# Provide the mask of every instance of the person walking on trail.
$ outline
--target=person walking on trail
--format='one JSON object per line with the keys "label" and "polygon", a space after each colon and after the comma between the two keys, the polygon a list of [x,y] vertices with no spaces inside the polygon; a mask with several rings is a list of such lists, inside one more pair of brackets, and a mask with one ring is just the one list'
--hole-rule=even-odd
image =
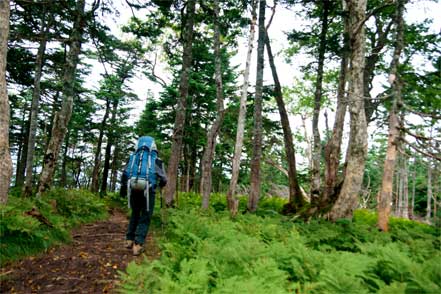
{"label": "person walking on trail", "polygon": [[155,192],[157,187],[161,188],[165,186],[167,181],[163,163],[158,157],[158,151],[154,139],[148,136],[143,136],[138,139],[137,148],[135,152],[131,155],[122,176],[120,195],[123,197],[128,197],[128,204],[132,211],[127,231],[125,245],[127,249],[132,249],[134,255],[138,255],[143,252],[145,239],[147,234],[153,213],[155,202]]}

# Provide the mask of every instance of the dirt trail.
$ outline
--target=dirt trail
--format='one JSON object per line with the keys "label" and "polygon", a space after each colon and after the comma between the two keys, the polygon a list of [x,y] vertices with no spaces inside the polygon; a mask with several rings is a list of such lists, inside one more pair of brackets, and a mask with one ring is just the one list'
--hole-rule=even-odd
{"label": "dirt trail", "polygon": [[[118,271],[123,271],[131,260],[143,260],[143,255],[134,258],[131,251],[123,246],[123,242],[128,222],[126,215],[118,211],[113,211],[109,219],[91,224],[84,225],[72,232],[72,243],[50,249],[45,253],[34,257],[30,257],[2,268],[1,273],[0,293],[112,293],[118,282]],[[159,257],[159,251],[153,240],[155,233],[152,227],[146,241],[147,246],[144,255],[150,259]]]}

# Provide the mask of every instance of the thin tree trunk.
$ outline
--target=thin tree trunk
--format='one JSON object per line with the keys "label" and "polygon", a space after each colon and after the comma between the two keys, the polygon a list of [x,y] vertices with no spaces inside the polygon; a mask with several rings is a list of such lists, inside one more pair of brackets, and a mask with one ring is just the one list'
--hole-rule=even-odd
{"label": "thin tree trunk", "polygon": [[67,59],[63,80],[63,101],[61,109],[55,116],[52,130],[51,139],[48,145],[44,158],[43,169],[40,176],[40,181],[37,195],[40,195],[44,192],[49,189],[52,183],[54,173],[60,147],[66,133],[67,127],[71,117],[73,105],[75,81],[75,75],[81,49],[84,22],[83,18],[85,5],[85,0],[78,0],[76,6],[76,11],[77,15],[74,24],[71,35],[71,41],[69,53]]}
{"label": "thin tree trunk", "polygon": [[430,159],[429,159],[427,167],[427,174],[428,178],[427,179],[427,199],[426,216],[426,220],[429,221],[430,221],[432,214],[431,201],[433,197],[432,188],[432,169]]}
{"label": "thin tree trunk", "polygon": [[402,199],[402,217],[408,219],[409,219],[409,209],[408,180],[408,170],[407,159],[406,155],[403,155],[402,177],[403,192]]}
{"label": "thin tree trunk", "polygon": [[6,1],[0,1],[0,204],[6,204],[8,199],[8,194],[12,173],[12,162],[9,149],[9,128],[10,112],[6,81],[7,44],[9,32],[10,2],[5,0]]}
{"label": "thin tree trunk", "polygon": [[111,192],[114,192],[116,189],[116,184],[118,179],[117,175],[118,171],[118,164],[119,154],[120,152],[117,144],[115,144],[115,146],[112,159],[111,170],[110,189]]}
{"label": "thin tree trunk", "polygon": [[307,145],[306,150],[306,155],[308,162],[308,169],[311,170],[312,170],[312,154],[311,141],[307,131],[306,122],[306,117],[304,114],[300,114],[302,122],[302,126],[304,133],[304,141],[305,141]]}
{"label": "thin tree trunk", "polygon": [[17,159],[16,181],[15,186],[18,187],[22,187],[24,184],[24,180],[26,163],[26,159],[27,153],[26,153],[28,141],[29,136],[28,136],[30,124],[29,123],[30,119],[26,120],[26,109],[24,109],[21,135],[22,133],[22,144],[21,149],[22,151],[20,155]]}
{"label": "thin tree trunk", "polygon": [[256,88],[254,104],[254,115],[253,138],[253,149],[251,163],[250,188],[250,192],[247,209],[251,212],[256,211],[261,189],[261,183],[260,170],[262,151],[262,103],[263,81],[264,57],[264,48],[266,36],[265,27],[265,16],[266,0],[259,0],[259,34],[257,52]]}
{"label": "thin tree trunk", "polygon": [[434,173],[435,171],[434,180],[435,178],[433,185],[432,183],[433,189],[433,215],[434,218],[433,222],[436,223],[437,223],[438,219],[438,198],[440,190],[440,175],[439,162],[435,162],[434,165]]}
{"label": "thin tree trunk", "polygon": [[216,145],[216,139],[223,121],[225,113],[224,106],[224,99],[222,79],[222,70],[221,66],[222,64],[220,43],[219,2],[218,0],[214,0],[214,44],[215,66],[215,80],[216,86],[217,108],[217,116],[207,136],[207,145],[204,152],[202,160],[201,190],[202,198],[202,209],[208,209],[209,205],[209,199],[212,188],[212,166]]}
{"label": "thin tree trunk", "polygon": [[[111,151],[111,149],[114,143],[114,133],[112,129],[110,129],[109,131],[108,129],[107,139],[107,143],[105,153],[104,163],[102,177],[100,193],[101,196],[105,195],[107,191],[107,183],[108,175],[110,167]],[[113,101],[112,105],[111,118],[110,120],[111,124],[117,121],[116,120],[116,119],[119,101],[118,98]],[[126,75],[124,75],[121,81],[121,85],[123,84],[125,79]]]}
{"label": "thin tree trunk", "polygon": [[296,161],[293,141],[293,137],[289,122],[289,120],[284,101],[282,91],[277,72],[274,61],[274,59],[268,35],[267,34],[265,41],[268,57],[275,86],[275,96],[281,120],[284,137],[285,149],[288,165],[289,194],[289,202],[292,208],[297,212],[305,203],[305,201],[297,179],[296,165]]}
{"label": "thin tree trunk", "polygon": [[[395,167],[395,184],[396,188],[395,197],[395,213],[394,215],[398,217],[401,215],[401,206],[400,208],[401,202],[401,178],[400,173],[401,175],[401,171],[399,168]],[[400,162],[400,158],[397,154],[396,164],[394,165],[399,166]]]}
{"label": "thin tree trunk", "polygon": [[164,196],[167,207],[174,206],[179,161],[180,161],[185,120],[187,99],[189,87],[189,81],[192,59],[193,26],[194,22],[196,0],[188,0],[183,44],[183,60],[181,73],[179,90],[180,94],[176,111],[176,115],[172,139],[171,154],[168,163],[167,177],[168,181],[165,190]]}
{"label": "thin tree trunk", "polygon": [[398,216],[400,212],[399,209],[399,191],[400,183],[399,170],[396,170],[395,173],[395,177],[394,175],[395,181],[395,194],[393,194],[393,196],[395,195],[395,200],[393,201],[395,209],[394,215],[397,216]]}
{"label": "thin tree trunk", "polygon": [[335,188],[337,184],[337,179],[343,133],[347,104],[346,86],[349,56],[350,52],[349,27],[349,18],[344,15],[344,28],[343,37],[344,41],[342,53],[342,57],[340,67],[339,81],[337,93],[337,106],[332,135],[325,147],[325,162],[326,166],[325,171],[325,191],[322,202],[322,206],[327,206],[328,203],[332,203],[336,197],[336,193]]}
{"label": "thin tree trunk", "polygon": [[110,110],[110,100],[107,96],[106,101],[106,106],[105,113],[102,120],[99,132],[99,135],[95,152],[94,157],[94,165],[92,174],[92,178],[91,191],[95,193],[97,193],[99,189],[99,177],[100,161],[102,144],[104,133],[105,128],[109,114]]}
{"label": "thin tree trunk", "polygon": [[414,212],[415,198],[416,180],[417,163],[417,159],[415,157],[414,162],[414,169],[412,175],[412,192],[410,210],[410,218],[413,219],[414,219]]}
{"label": "thin tree trunk", "polygon": [[52,134],[53,122],[57,112],[58,102],[60,95],[60,91],[58,90],[54,96],[52,106],[51,113],[48,124],[46,137],[44,149],[46,150],[49,144]]}
{"label": "thin tree trunk", "polygon": [[[385,161],[381,188],[378,206],[378,225],[381,230],[387,232],[388,230],[389,217],[391,208],[393,180],[393,175],[395,167],[395,163],[397,154],[399,135],[398,104],[401,99],[401,82],[398,78],[398,70],[399,60],[404,43],[403,34],[404,36],[404,22],[403,18],[404,6],[404,0],[397,0],[396,16],[397,34],[393,58],[391,65],[391,69],[389,77],[389,81],[392,87],[394,96],[393,99],[393,104],[389,119],[389,135]],[[399,209],[401,212],[401,207],[399,202]]]}
{"label": "thin tree trunk", "polygon": [[328,22],[329,6],[330,4],[328,0],[322,0],[321,26],[321,31],[319,39],[318,64],[314,98],[314,107],[312,124],[313,142],[312,162],[311,179],[311,187],[310,191],[311,195],[311,201],[314,203],[318,203],[320,194],[320,188],[321,182],[320,175],[321,149],[321,142],[319,128],[318,128],[321,105],[322,95],[324,66],[326,47],[327,40],[326,37],[328,29]]}
{"label": "thin tree trunk", "polygon": [[68,157],[69,143],[70,139],[69,130],[68,130],[66,135],[65,144],[63,152],[63,156],[61,168],[60,182],[60,186],[63,187],[67,187],[67,163]]}
{"label": "thin tree trunk", "polygon": [[107,139],[107,142],[105,152],[103,169],[101,185],[100,194],[102,196],[106,194],[107,188],[107,182],[110,165],[110,161],[112,144],[110,137],[110,135]]}
{"label": "thin tree trunk", "polygon": [[25,184],[23,188],[23,196],[28,197],[32,194],[33,176],[33,163],[36,137],[38,121],[39,103],[40,97],[40,83],[42,74],[42,70],[44,65],[44,56],[46,48],[47,40],[47,34],[49,30],[49,26],[43,21],[41,32],[44,36],[39,44],[39,48],[37,52],[35,68],[34,84],[32,100],[31,107],[31,112],[30,127],[28,135],[29,136],[28,141],[27,152],[26,169]]}
{"label": "thin tree trunk", "polygon": [[236,138],[233,158],[232,163],[232,173],[228,191],[227,194],[227,200],[228,206],[233,216],[237,214],[238,204],[238,200],[234,196],[236,192],[240,169],[240,159],[242,152],[243,142],[244,136],[247,101],[249,82],[249,78],[251,63],[251,59],[255,34],[255,26],[257,19],[256,11],[257,1],[253,0],[251,9],[252,11],[252,15],[250,27],[250,31],[248,41],[248,46],[245,69],[243,76],[244,83],[242,87],[238,118]]}
{"label": "thin tree trunk", "polygon": [[367,151],[367,125],[364,110],[363,87],[363,77],[365,42],[365,30],[364,26],[366,7],[366,0],[347,0],[350,21],[351,43],[351,54],[350,83],[349,87],[350,91],[349,99],[350,123],[350,135],[347,156],[347,166],[345,174],[345,178],[338,198],[330,213],[330,218],[334,220],[345,217],[352,217],[353,210],[358,206],[358,195],[361,188]]}

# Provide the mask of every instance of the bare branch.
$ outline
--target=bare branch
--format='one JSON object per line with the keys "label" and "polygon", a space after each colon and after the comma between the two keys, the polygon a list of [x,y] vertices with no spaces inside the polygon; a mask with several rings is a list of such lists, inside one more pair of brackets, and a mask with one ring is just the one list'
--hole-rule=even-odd
{"label": "bare branch", "polygon": [[437,160],[440,161],[441,161],[441,157],[437,154],[434,154],[430,152],[426,151],[423,150],[406,140],[407,139],[402,138],[402,141],[406,143],[406,144],[417,152],[424,155]]}
{"label": "bare branch", "polygon": [[405,104],[403,104],[403,107],[410,112],[414,114],[416,114],[420,116],[433,118],[434,119],[439,120],[441,119],[441,115],[439,115],[432,113],[426,113],[418,111],[409,106]]}
{"label": "bare branch", "polygon": [[354,34],[358,34],[361,29],[366,22],[369,18],[383,9],[387,7],[389,7],[395,5],[394,1],[389,1],[391,2],[386,3],[383,5],[376,8],[367,14],[364,19],[360,22],[354,31]]}

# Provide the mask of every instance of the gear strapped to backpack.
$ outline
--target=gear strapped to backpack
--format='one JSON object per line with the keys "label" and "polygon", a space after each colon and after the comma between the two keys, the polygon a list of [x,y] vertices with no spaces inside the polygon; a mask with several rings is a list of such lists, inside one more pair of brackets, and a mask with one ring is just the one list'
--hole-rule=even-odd
{"label": "gear strapped to backpack", "polygon": [[128,204],[130,209],[131,207],[130,200],[132,192],[143,192],[144,196],[146,199],[146,208],[148,212],[150,208],[149,197],[149,189],[156,184],[155,162],[158,156],[157,148],[154,139],[148,136],[144,136],[139,138],[136,151],[131,155],[125,172],[128,177]]}

